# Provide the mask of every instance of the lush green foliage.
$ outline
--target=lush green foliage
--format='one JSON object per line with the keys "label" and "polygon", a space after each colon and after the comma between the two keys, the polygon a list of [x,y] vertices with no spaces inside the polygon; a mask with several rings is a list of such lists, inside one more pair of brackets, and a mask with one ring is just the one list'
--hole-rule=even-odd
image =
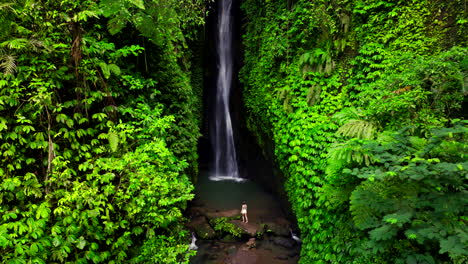
{"label": "lush green foliage", "polygon": [[0,192],[0,253],[4,263],[122,263],[176,263],[187,262],[188,255],[182,212],[193,195],[190,179],[196,172],[196,143],[198,135],[201,88],[200,76],[191,76],[188,70],[198,68],[186,43],[197,41],[196,29],[203,21],[204,1],[106,1],[80,0],[42,1],[15,0],[0,4],[1,29],[0,34]]}
{"label": "lush green foliage", "polygon": [[[240,76],[245,86],[244,98],[248,112],[248,126],[265,149],[274,149],[277,162],[287,178],[286,187],[302,233],[301,263],[425,263],[462,262],[466,260],[466,232],[464,210],[467,201],[461,200],[446,207],[447,202],[467,193],[463,182],[466,172],[465,157],[447,158],[465,150],[466,141],[455,144],[453,139],[446,138],[441,131],[450,131],[460,139],[466,140],[466,131],[452,127],[451,120],[462,116],[466,93],[467,61],[468,49],[451,46],[467,46],[466,18],[462,1],[381,1],[342,0],[338,1],[274,1],[246,0],[242,6],[247,18],[244,37],[245,63]],[[425,172],[416,180],[407,174],[417,174],[419,169]],[[410,167],[403,174],[400,167]],[[441,228],[438,236],[433,234],[437,228]],[[444,182],[448,176],[452,181]],[[457,243],[458,247],[448,248]]]}
{"label": "lush green foliage", "polygon": [[229,234],[233,236],[234,237],[240,237],[242,234],[242,229],[241,229],[232,223],[228,222],[229,219],[225,217],[221,217],[217,218],[213,218],[210,223],[214,226],[214,230],[218,232],[220,235],[225,234]]}
{"label": "lush green foliage", "polygon": [[[464,210],[468,201],[466,185],[463,184],[467,173],[468,129],[461,123],[452,128],[433,129],[433,136],[428,139],[412,136],[408,129],[389,136],[384,134],[377,140],[364,143],[362,147],[371,155],[372,164],[368,166],[344,168],[341,173],[341,177],[366,179],[355,188],[350,197],[351,211],[355,225],[360,229],[367,230],[369,235],[362,243],[362,254],[370,257],[374,255],[381,256],[376,258],[379,262],[392,263],[409,263],[414,262],[435,263],[440,260],[438,255],[447,252],[450,259],[460,263],[466,260],[466,253],[468,249]],[[438,247],[440,252],[434,252]]]}

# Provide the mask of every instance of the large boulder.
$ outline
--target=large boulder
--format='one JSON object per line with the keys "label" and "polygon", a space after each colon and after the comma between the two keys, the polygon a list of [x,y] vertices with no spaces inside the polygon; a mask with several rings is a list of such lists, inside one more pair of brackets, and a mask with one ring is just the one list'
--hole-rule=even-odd
{"label": "large boulder", "polygon": [[205,240],[211,239],[215,238],[216,234],[215,232],[209,224],[204,216],[199,216],[190,222],[189,227],[195,231],[197,238]]}
{"label": "large boulder", "polygon": [[198,206],[194,206],[190,208],[190,215],[193,217],[205,216],[209,210],[204,207]]}
{"label": "large boulder", "polygon": [[277,237],[273,238],[273,243],[276,245],[284,247],[290,249],[294,247],[295,245],[295,244],[294,240],[288,238],[280,237]]}
{"label": "large boulder", "polygon": [[251,237],[253,237],[257,235],[257,232],[261,232],[261,226],[257,224],[253,223],[245,223],[239,220],[230,220],[229,222],[240,228],[243,232],[243,235],[247,235]]}
{"label": "large boulder", "polygon": [[270,233],[276,236],[289,237],[290,237],[290,234],[289,229],[287,226],[283,225],[273,222],[268,222],[264,223],[265,227],[265,231],[268,233]]}

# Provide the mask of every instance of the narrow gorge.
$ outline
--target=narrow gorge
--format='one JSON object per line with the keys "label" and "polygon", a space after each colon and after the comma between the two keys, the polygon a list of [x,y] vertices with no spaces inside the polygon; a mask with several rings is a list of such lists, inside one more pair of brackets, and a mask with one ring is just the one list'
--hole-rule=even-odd
{"label": "narrow gorge", "polygon": [[[195,197],[189,208],[190,221],[188,225],[197,239],[197,254],[190,263],[297,263],[299,255],[300,243],[292,239],[291,232],[292,228],[296,229],[294,221],[290,213],[289,218],[283,213],[290,208],[282,208],[283,204],[273,190],[262,184],[262,179],[275,179],[271,168],[274,164],[265,160],[252,137],[246,129],[241,96],[241,87],[237,78],[241,62],[242,52],[240,48],[240,1],[223,0],[212,6],[214,11],[208,19],[207,48],[206,47],[208,74],[206,79],[205,96],[205,117],[207,137],[201,140],[200,151],[202,158],[200,162],[201,169],[195,192]],[[248,206],[248,224],[241,221],[240,208],[244,201]]]}
{"label": "narrow gorge", "polygon": [[[0,261],[9,264],[38,263],[208,263],[392,264],[396,263],[463,264],[468,263],[467,196],[468,17],[467,0],[42,0],[4,0],[0,5]],[[248,210],[241,219],[241,205]]]}

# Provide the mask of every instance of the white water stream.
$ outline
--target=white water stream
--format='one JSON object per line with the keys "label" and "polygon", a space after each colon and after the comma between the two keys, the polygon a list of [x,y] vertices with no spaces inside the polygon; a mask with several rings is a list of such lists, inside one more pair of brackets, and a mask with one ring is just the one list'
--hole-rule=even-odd
{"label": "white water stream", "polygon": [[216,181],[221,180],[226,180],[243,181],[239,174],[234,138],[229,105],[230,92],[232,88],[233,70],[232,33],[232,18],[231,9],[233,0],[219,0],[218,31],[216,44],[218,60],[218,73],[216,87],[216,99],[214,109],[215,121],[212,130],[214,133],[212,140],[215,155],[214,168],[209,179]]}

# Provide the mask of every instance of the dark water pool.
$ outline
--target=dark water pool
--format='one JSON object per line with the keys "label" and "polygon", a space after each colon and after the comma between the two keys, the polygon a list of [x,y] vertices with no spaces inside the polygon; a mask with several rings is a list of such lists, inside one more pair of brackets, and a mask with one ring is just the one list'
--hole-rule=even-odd
{"label": "dark water pool", "polygon": [[247,180],[242,182],[228,181],[214,181],[210,180],[207,173],[202,173],[196,186],[195,194],[198,202],[204,206],[212,209],[221,211],[225,210],[236,209],[240,210],[242,201],[247,201],[249,221],[264,221],[276,217],[284,217],[279,204],[275,197],[265,190],[259,185],[251,180]]}
{"label": "dark water pool", "polygon": [[[210,180],[207,173],[201,173],[195,192],[196,198],[195,200],[196,206],[201,206],[211,211],[225,211],[235,209],[240,210],[242,201],[246,201],[248,208],[249,223],[258,224],[268,222],[275,222],[288,223],[288,220],[283,213],[278,202],[274,196],[265,190],[258,184],[251,180],[247,180],[242,182],[230,181],[214,181]],[[232,264],[236,263],[249,264],[290,264],[297,263],[298,257],[299,247],[288,249],[278,246],[271,242],[273,240],[266,237],[262,240],[257,240],[257,246],[254,250],[246,251],[242,251],[245,246],[246,241],[228,243],[216,240],[207,241],[197,240],[198,251],[196,256],[192,258],[190,264]],[[279,259],[280,256],[288,256],[286,255],[294,256],[284,260]]]}

